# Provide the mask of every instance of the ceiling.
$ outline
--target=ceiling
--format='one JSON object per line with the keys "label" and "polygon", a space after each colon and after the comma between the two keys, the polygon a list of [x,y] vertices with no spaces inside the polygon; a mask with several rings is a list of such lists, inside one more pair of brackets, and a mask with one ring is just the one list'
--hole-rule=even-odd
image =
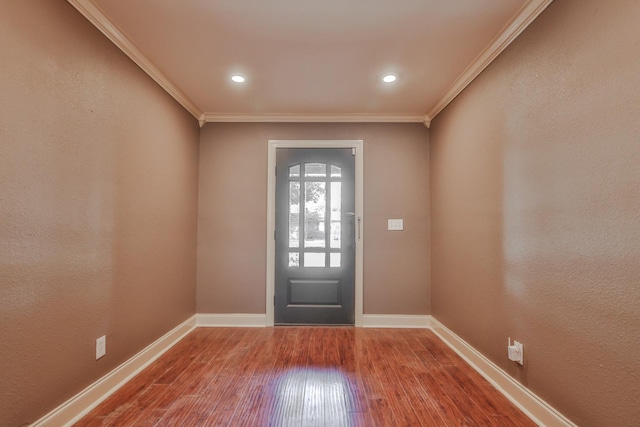
{"label": "ceiling", "polygon": [[[203,124],[209,121],[332,121],[424,122],[428,126],[431,120],[543,11],[551,0],[182,0],[67,0],[73,5]],[[397,75],[396,83],[384,83],[381,79],[387,72]],[[247,80],[241,84],[230,81],[233,74],[242,74]]]}

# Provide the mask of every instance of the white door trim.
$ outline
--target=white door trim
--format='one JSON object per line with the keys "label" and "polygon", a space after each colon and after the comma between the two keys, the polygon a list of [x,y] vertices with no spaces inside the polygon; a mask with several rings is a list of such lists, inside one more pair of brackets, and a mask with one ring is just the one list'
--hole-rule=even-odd
{"label": "white door trim", "polygon": [[267,210],[267,257],[266,280],[266,308],[267,326],[274,326],[274,318],[275,274],[275,194],[276,182],[275,178],[276,158],[276,148],[351,148],[356,150],[355,159],[355,206],[356,220],[360,219],[360,228],[356,236],[355,294],[355,326],[362,326],[363,318],[363,246],[364,236],[363,199],[364,187],[363,183],[364,173],[363,149],[364,145],[363,140],[268,140],[268,172],[267,183],[268,187]]}

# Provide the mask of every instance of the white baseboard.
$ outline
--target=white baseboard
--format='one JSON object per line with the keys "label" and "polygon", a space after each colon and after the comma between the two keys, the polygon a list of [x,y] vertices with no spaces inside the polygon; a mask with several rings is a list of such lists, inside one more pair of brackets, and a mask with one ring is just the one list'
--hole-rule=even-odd
{"label": "white baseboard", "polygon": [[48,427],[71,426],[89,412],[133,377],[159,357],[195,328],[196,324],[196,315],[176,327],[97,381],[34,423],[31,427]]}
{"label": "white baseboard", "polygon": [[431,316],[427,315],[386,315],[364,314],[362,317],[362,327],[369,328],[429,328]]}
{"label": "white baseboard", "polygon": [[267,314],[213,314],[201,313],[196,315],[196,326],[201,327],[265,327],[267,324]]}
{"label": "white baseboard", "polygon": [[503,370],[430,315],[430,328],[451,348],[513,403],[536,423],[540,426],[555,427],[578,427],[547,403],[524,386],[515,380]]}
{"label": "white baseboard", "polygon": [[[267,326],[267,314],[218,314],[200,313],[196,315],[196,326],[201,327],[263,327]],[[430,316],[426,315],[363,315],[362,322],[359,326],[371,328],[428,328]]]}

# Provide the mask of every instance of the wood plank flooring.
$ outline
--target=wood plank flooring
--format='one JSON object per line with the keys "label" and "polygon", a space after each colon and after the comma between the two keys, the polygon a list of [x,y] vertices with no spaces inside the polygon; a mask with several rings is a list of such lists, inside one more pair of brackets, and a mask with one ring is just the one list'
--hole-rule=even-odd
{"label": "wood plank flooring", "polygon": [[78,422],[75,426],[325,426],[349,427],[372,426],[536,426],[530,420],[461,359],[430,331],[422,329],[366,329],[342,327],[278,327],[274,328],[198,328]]}

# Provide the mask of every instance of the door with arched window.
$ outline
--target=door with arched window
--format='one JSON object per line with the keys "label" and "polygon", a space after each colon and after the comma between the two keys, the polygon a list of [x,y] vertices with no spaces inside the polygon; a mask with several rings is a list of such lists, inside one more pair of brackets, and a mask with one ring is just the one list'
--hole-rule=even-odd
{"label": "door with arched window", "polygon": [[277,148],[276,153],[275,311],[274,318],[275,324],[354,324],[355,246],[355,162],[352,149],[332,148]]}

